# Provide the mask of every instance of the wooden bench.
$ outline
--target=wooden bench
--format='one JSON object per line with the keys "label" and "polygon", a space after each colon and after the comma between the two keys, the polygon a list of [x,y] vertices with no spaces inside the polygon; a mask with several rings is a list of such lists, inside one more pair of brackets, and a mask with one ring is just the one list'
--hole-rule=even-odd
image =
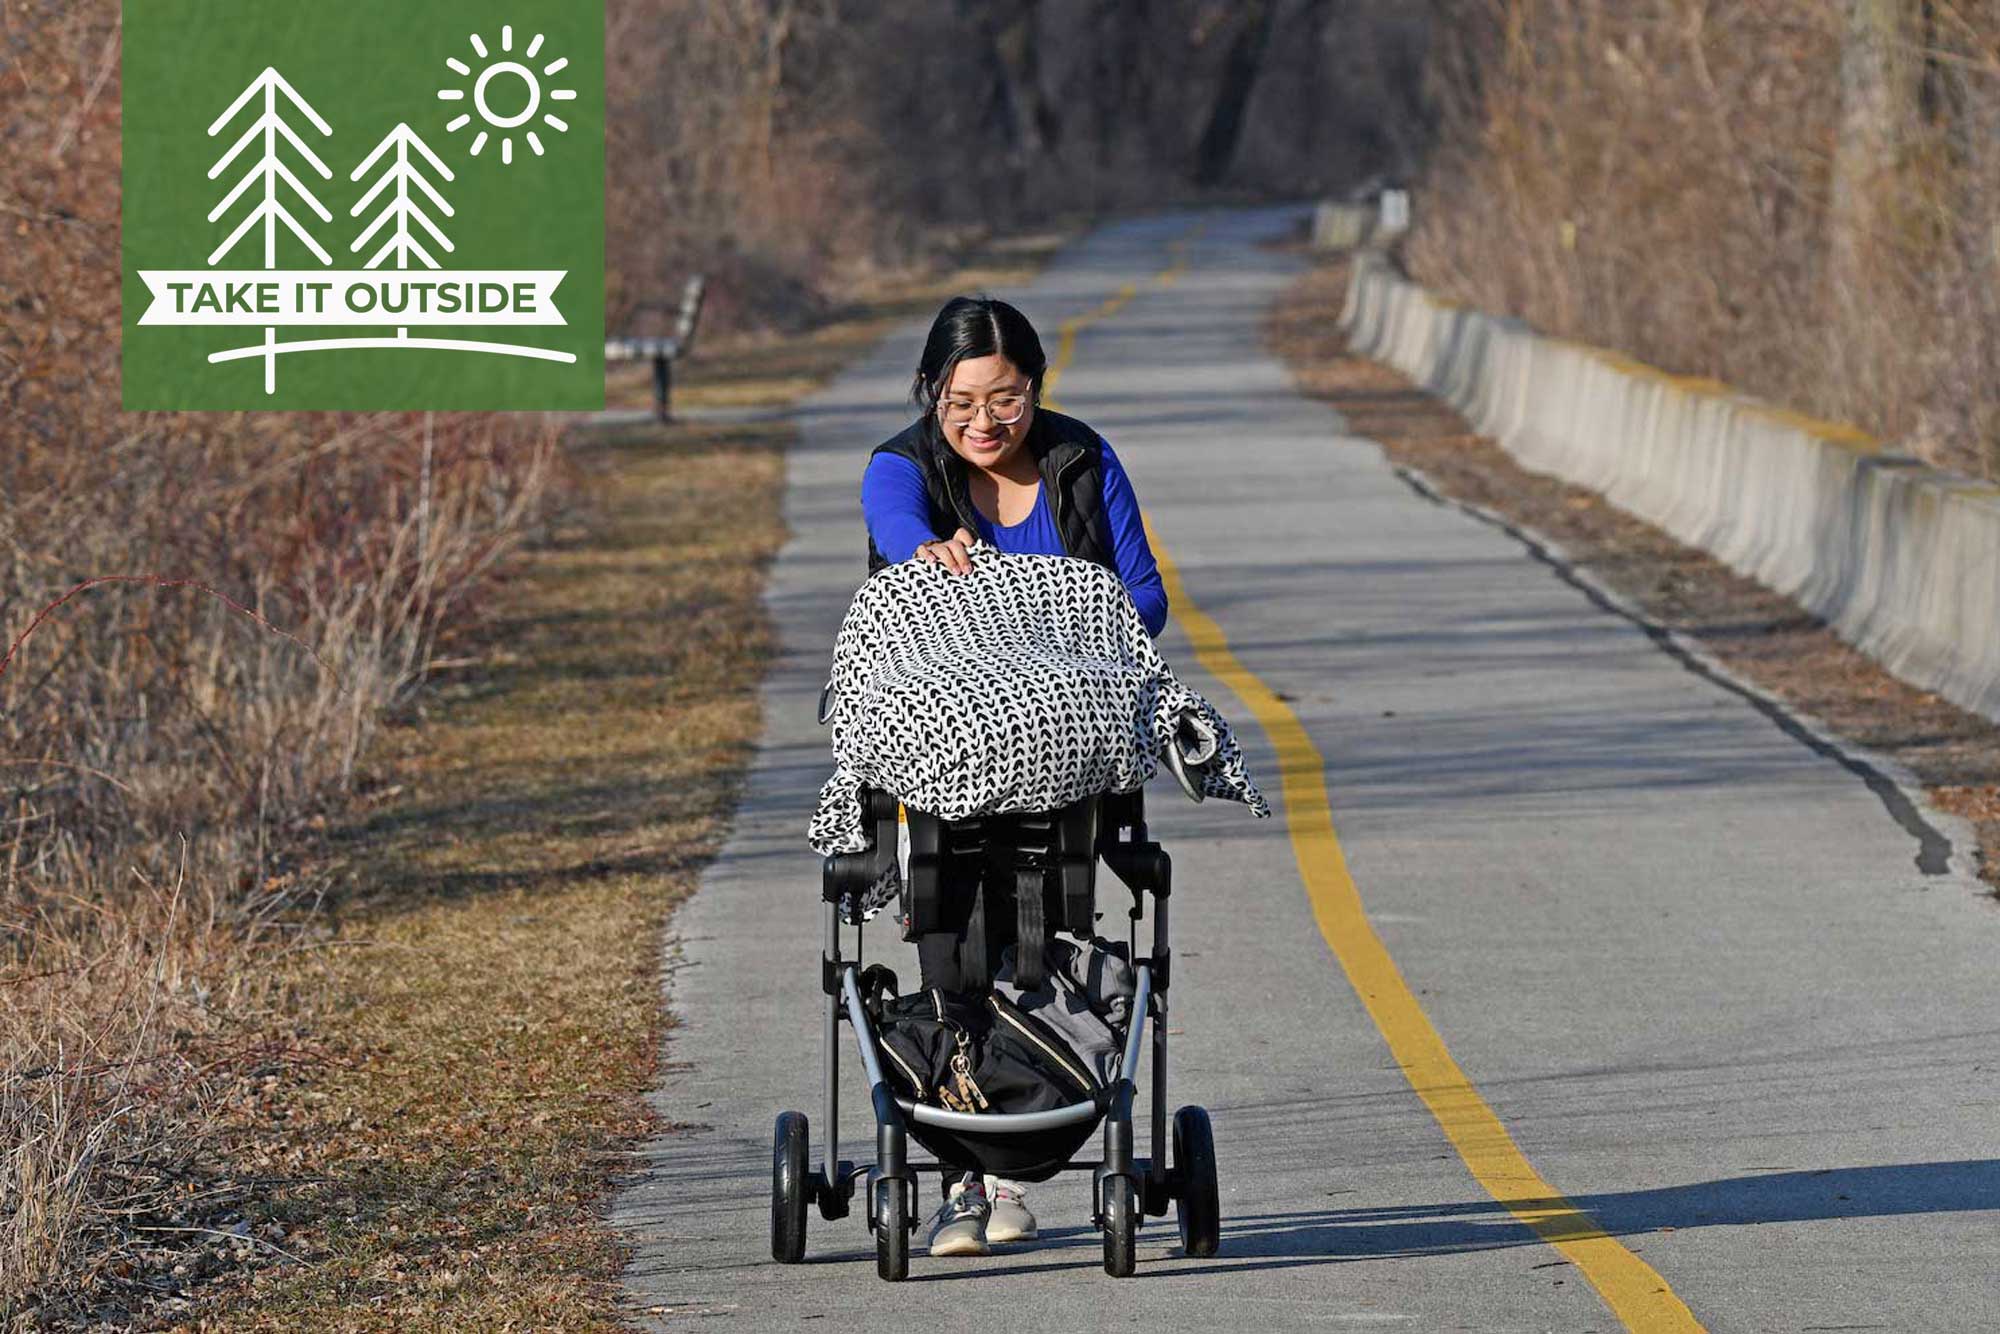
{"label": "wooden bench", "polygon": [[684,287],[674,334],[669,336],[626,337],[607,339],[605,346],[606,363],[648,359],[652,360],[656,416],[662,423],[671,421],[672,366],[676,360],[689,354],[696,332],[705,294],[705,276],[696,274],[689,277]]}

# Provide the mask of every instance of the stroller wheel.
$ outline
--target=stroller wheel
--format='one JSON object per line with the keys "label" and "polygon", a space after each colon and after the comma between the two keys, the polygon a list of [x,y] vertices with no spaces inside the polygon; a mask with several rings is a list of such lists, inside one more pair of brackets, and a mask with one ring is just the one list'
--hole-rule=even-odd
{"label": "stroller wheel", "polygon": [[773,1259],[784,1264],[798,1264],[804,1257],[807,1207],[810,1193],[810,1180],[808,1172],[808,1123],[805,1114],[787,1110],[779,1115],[775,1123],[771,1215],[771,1247]]}
{"label": "stroller wheel", "polygon": [[1200,1106],[1186,1106],[1175,1112],[1172,1134],[1172,1175],[1178,1189],[1177,1210],[1183,1253],[1192,1257],[1213,1257],[1219,1246],[1219,1195],[1212,1129],[1207,1112]]}
{"label": "stroller wheel", "polygon": [[897,1180],[879,1180],[874,1185],[873,1213],[879,1278],[889,1281],[900,1281],[907,1277],[910,1245],[909,1192],[905,1182]]}
{"label": "stroller wheel", "polygon": [[1132,1180],[1122,1177],[1106,1177],[1103,1184],[1103,1229],[1104,1267],[1109,1276],[1122,1278],[1133,1274],[1136,1263],[1136,1234],[1138,1223],[1138,1212]]}

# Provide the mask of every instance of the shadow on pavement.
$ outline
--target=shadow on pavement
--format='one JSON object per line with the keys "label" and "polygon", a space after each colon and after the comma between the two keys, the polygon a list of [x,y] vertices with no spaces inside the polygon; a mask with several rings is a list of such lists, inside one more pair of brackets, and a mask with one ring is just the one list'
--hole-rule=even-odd
{"label": "shadow on pavement", "polygon": [[[1623,1237],[1691,1228],[2000,1210],[2000,1160],[1966,1160],[1760,1174],[1651,1190],[1575,1196],[1570,1201],[1609,1235]],[[1493,1201],[1373,1209],[1363,1208],[1225,1218],[1221,1262],[1256,1258],[1340,1260],[1451,1253],[1540,1243],[1540,1239]]]}

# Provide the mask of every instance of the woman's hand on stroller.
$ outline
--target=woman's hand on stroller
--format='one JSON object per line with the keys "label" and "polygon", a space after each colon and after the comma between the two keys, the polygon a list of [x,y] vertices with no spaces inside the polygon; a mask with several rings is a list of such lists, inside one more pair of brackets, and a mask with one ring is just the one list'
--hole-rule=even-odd
{"label": "woman's hand on stroller", "polygon": [[977,538],[969,529],[961,527],[948,539],[935,539],[918,545],[913,559],[939,565],[956,574],[969,574],[971,570],[970,548]]}

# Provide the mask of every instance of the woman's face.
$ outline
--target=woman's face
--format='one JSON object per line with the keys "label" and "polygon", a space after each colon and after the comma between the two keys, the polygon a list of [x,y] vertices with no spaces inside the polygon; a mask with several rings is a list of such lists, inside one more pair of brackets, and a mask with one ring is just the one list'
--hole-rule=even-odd
{"label": "woman's face", "polygon": [[[949,446],[968,463],[987,472],[1004,467],[1021,455],[1033,417],[1029,377],[1003,356],[995,355],[959,360],[939,400],[940,425]],[[1000,420],[1018,415],[1011,423]]]}

